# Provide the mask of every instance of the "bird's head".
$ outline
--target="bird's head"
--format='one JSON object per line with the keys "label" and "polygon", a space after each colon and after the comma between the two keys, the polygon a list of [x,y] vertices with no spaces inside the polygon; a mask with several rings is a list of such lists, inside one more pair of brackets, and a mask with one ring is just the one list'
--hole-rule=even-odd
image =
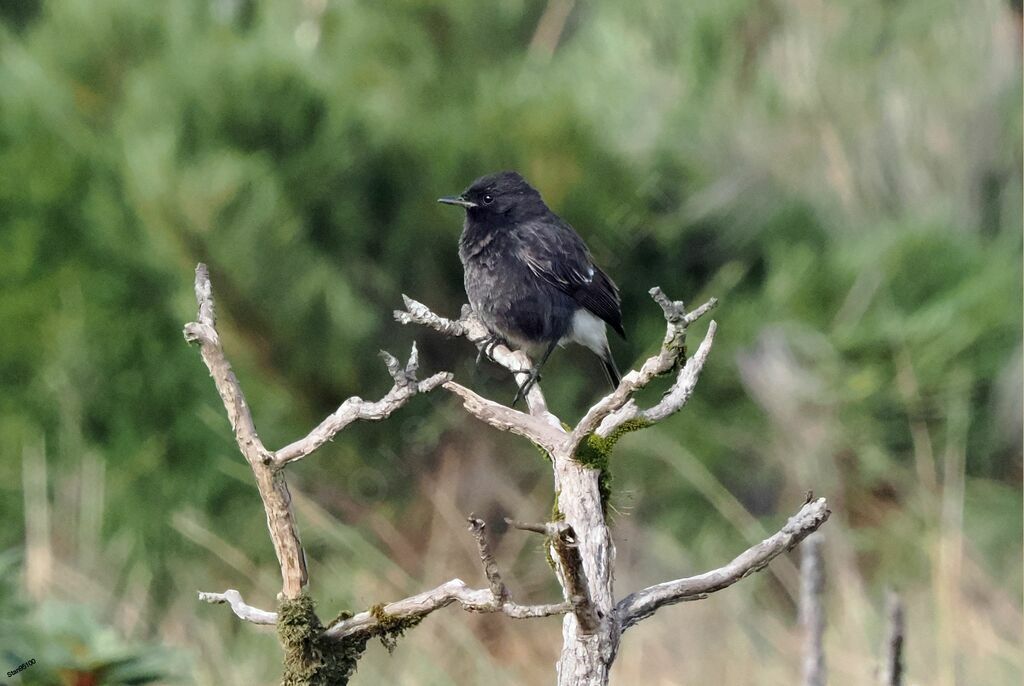
{"label": "bird's head", "polygon": [[516,220],[547,209],[538,191],[531,186],[520,174],[514,171],[503,171],[484,176],[476,180],[461,195],[439,198],[438,202],[465,207],[468,218],[473,220],[503,222]]}

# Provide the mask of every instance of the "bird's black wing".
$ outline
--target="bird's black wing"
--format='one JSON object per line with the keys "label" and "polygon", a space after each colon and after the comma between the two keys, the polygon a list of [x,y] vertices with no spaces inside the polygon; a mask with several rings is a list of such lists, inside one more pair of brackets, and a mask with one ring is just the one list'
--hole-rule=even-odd
{"label": "bird's black wing", "polygon": [[572,297],[578,304],[603,320],[625,339],[625,334],[622,324],[620,297],[617,286],[594,262],[585,243],[569,225],[552,214],[547,217],[523,222],[516,227],[518,256],[534,274],[555,286]]}

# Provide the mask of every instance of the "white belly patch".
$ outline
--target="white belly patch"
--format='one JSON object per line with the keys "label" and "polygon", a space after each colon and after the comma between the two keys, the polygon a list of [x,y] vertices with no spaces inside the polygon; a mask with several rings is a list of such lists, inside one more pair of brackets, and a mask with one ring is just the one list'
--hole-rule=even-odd
{"label": "white belly patch", "polygon": [[605,322],[587,310],[580,308],[574,314],[570,333],[561,340],[559,344],[563,345],[568,342],[576,342],[586,347],[602,357],[604,356],[604,351],[608,348]]}

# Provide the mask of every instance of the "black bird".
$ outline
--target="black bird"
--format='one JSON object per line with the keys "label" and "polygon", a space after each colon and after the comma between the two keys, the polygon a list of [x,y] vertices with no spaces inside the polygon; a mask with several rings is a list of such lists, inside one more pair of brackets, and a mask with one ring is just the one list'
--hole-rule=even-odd
{"label": "black bird", "polygon": [[613,390],[621,380],[607,341],[606,323],[625,339],[618,287],[594,262],[586,245],[572,227],[549,209],[538,192],[521,175],[511,170],[480,177],[461,196],[440,198],[438,202],[465,207],[466,217],[458,249],[464,268],[464,286],[472,308],[493,335],[486,350],[503,341],[541,355],[528,380],[518,390],[512,405],[539,379],[539,372],[556,346],[575,341],[599,355]]}

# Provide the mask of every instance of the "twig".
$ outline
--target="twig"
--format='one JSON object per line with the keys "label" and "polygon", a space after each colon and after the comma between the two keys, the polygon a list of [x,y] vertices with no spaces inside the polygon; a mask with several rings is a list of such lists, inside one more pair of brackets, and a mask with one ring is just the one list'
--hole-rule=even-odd
{"label": "twig", "polygon": [[549,60],[553,55],[561,39],[567,21],[575,4],[575,0],[549,0],[536,28],[528,49],[530,54],[541,56]]}
{"label": "twig", "polygon": [[237,590],[229,589],[222,593],[199,592],[198,597],[200,601],[213,604],[229,604],[234,613],[241,619],[251,623],[265,625],[275,625],[278,617],[276,613],[259,609],[246,604]]}
{"label": "twig", "polygon": [[446,372],[437,373],[422,381],[417,381],[416,374],[418,367],[418,351],[414,342],[409,360],[403,369],[398,360],[384,350],[380,353],[394,382],[393,386],[383,398],[376,402],[366,401],[358,397],[347,398],[337,410],[326,418],[306,436],[274,452],[273,464],[278,468],[305,457],[330,440],[340,431],[357,420],[378,421],[388,418],[392,413],[403,406],[416,394],[428,392],[450,380],[452,375]]}
{"label": "twig", "polygon": [[488,580],[492,594],[497,601],[506,601],[509,595],[507,588],[502,580],[497,564],[490,549],[486,536],[486,523],[472,514],[468,517],[469,529],[477,542],[479,555],[484,569],[485,575]]}
{"label": "twig", "polygon": [[[436,588],[383,606],[383,614],[389,618],[406,619],[424,616],[458,601],[468,612],[493,613],[500,612],[514,618],[533,618],[564,614],[573,610],[570,602],[544,605],[520,605],[509,601],[499,602],[495,600],[491,589],[470,589],[461,579],[453,579]],[[277,622],[277,613],[259,609],[246,604],[238,591],[230,589],[222,593],[199,592],[198,596],[201,601],[214,604],[227,603],[240,619],[254,624],[273,625]],[[326,630],[325,634],[336,639],[373,631],[381,625],[373,612],[365,611],[334,624]]]}
{"label": "twig", "polygon": [[505,519],[510,526],[522,530],[545,534],[548,536],[558,564],[558,571],[567,600],[571,603],[579,625],[581,634],[590,634],[596,631],[600,623],[596,610],[590,596],[589,588],[575,534],[572,527],[564,521],[550,522],[542,524],[533,524]]}
{"label": "twig", "polygon": [[654,614],[660,607],[685,601],[701,599],[712,593],[728,587],[745,577],[762,569],[774,558],[792,548],[826,521],[830,513],[823,497],[804,505],[786,524],[780,531],[744,552],[724,566],[697,576],[675,580],[655,585],[629,595],[615,606],[623,630]]}
{"label": "twig", "polygon": [[[534,605],[523,605],[512,602],[486,538],[486,526],[482,520],[470,515],[468,528],[476,541],[483,568],[490,586],[485,589],[470,589],[461,579],[453,579],[433,589],[384,605],[379,612],[367,610],[333,624],[325,631],[327,635],[338,639],[379,629],[381,615],[390,619],[411,619],[418,618],[457,602],[467,611],[482,613],[502,613],[510,617],[519,619],[545,617],[579,611],[579,607],[570,600],[562,603]],[[199,593],[200,600],[211,603],[228,603],[239,618],[257,624],[276,624],[278,614],[246,605],[238,591],[229,590],[222,593]],[[569,534],[566,540],[571,540],[571,528],[560,522],[561,526],[551,530],[565,538],[565,529]]]}
{"label": "twig", "polygon": [[305,558],[291,506],[291,496],[280,468],[309,454],[328,441],[339,431],[356,420],[379,420],[387,417],[418,393],[428,392],[451,378],[449,373],[438,373],[423,381],[416,381],[418,358],[415,344],[405,368],[389,353],[381,352],[395,386],[378,402],[367,402],[355,397],[347,400],[307,436],[274,453],[265,447],[258,436],[250,409],[237,379],[224,353],[216,326],[216,311],[208,268],[200,262],[195,269],[195,291],[198,307],[197,321],[186,324],[184,334],[187,341],[199,344],[201,354],[224,404],[239,449],[252,469],[265,510],[269,530],[281,570],[283,585],[282,592],[286,598],[297,598],[308,579]]}
{"label": "twig", "polygon": [[216,327],[215,308],[208,271],[205,264],[200,263],[195,270],[195,292],[199,308],[197,321],[186,325],[184,331],[186,340],[199,344],[202,358],[208,368],[224,404],[239,449],[251,467],[265,509],[268,527],[282,574],[282,594],[288,598],[297,598],[307,581],[305,558],[291,506],[291,496],[282,475],[270,468],[274,456],[263,445],[256,431],[250,411],[239,383],[224,354]]}
{"label": "twig", "polygon": [[[517,383],[521,384],[526,380],[533,366],[526,354],[521,351],[513,351],[503,344],[488,346],[491,334],[483,323],[465,305],[460,320],[451,320],[436,314],[423,304],[406,296],[402,295],[406,310],[395,310],[393,314],[396,320],[403,324],[417,324],[429,327],[449,337],[464,337],[482,351],[486,348],[492,360],[513,374]],[[555,431],[563,432],[561,421],[548,410],[544,396],[538,384],[534,384],[525,398],[530,414],[545,421]],[[457,385],[445,385],[449,391],[456,392],[463,387]]]}
{"label": "twig", "polygon": [[[457,601],[467,611],[483,613],[502,613],[513,618],[533,618],[564,614],[574,609],[570,602],[542,605],[521,605],[511,601],[486,538],[486,524],[472,514],[468,518],[469,529],[477,543],[480,559],[489,584],[489,589],[469,589],[460,579],[454,579],[435,589],[383,606],[383,614],[390,618],[418,618]],[[363,632],[373,631],[379,624],[377,616],[370,612],[363,612],[332,625],[326,632],[329,636],[344,637]]]}
{"label": "twig", "polygon": [[827,679],[823,640],[826,622],[823,600],[825,581],[822,550],[824,539],[820,531],[807,536],[801,547],[801,574],[800,621],[804,633],[803,686],[825,686]]}
{"label": "twig", "polygon": [[903,679],[903,654],[905,638],[905,616],[903,604],[899,594],[890,590],[887,594],[887,607],[888,629],[884,651],[884,660],[880,676],[882,686],[901,686]]}
{"label": "twig", "polygon": [[[573,430],[568,440],[572,449],[594,431],[605,438],[629,419],[640,418],[654,423],[679,410],[688,401],[710,352],[717,326],[714,320],[710,323],[707,334],[693,358],[682,365],[685,354],[685,338],[688,327],[717,305],[717,300],[712,299],[691,313],[686,313],[682,301],[670,301],[660,288],[654,286],[649,293],[662,309],[666,320],[666,333],[660,352],[646,360],[639,368],[624,375],[618,387],[610,394],[591,407]],[[680,366],[676,380],[657,405],[647,410],[642,410],[630,399],[640,390],[644,388],[655,378],[671,371]]]}
{"label": "twig", "polygon": [[[510,617],[520,619],[543,617],[564,614],[572,610],[570,603],[542,605],[520,605],[510,601],[500,602],[495,600],[491,589],[469,589],[461,579],[453,579],[435,589],[385,605],[382,609],[383,615],[389,618],[408,619],[420,617],[457,602],[467,611],[481,613],[502,613]],[[327,628],[326,634],[337,639],[373,631],[379,627],[379,622],[372,612],[364,611]]]}
{"label": "twig", "polygon": [[561,428],[556,428],[547,421],[533,414],[527,414],[485,398],[464,386],[453,381],[449,381],[442,386],[462,399],[464,409],[476,418],[497,429],[526,437],[532,442],[550,452],[563,441],[566,434]]}

